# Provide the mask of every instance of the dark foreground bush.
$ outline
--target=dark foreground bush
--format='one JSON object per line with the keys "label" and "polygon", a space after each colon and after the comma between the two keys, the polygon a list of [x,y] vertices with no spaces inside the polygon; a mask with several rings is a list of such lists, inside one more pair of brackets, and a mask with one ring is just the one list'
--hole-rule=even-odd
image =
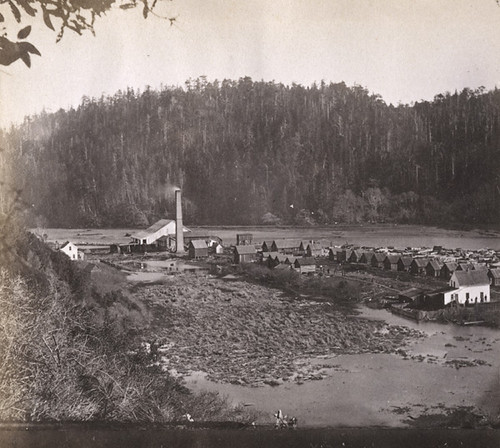
{"label": "dark foreground bush", "polygon": [[[143,349],[121,322],[117,323],[111,314],[96,308],[96,300],[92,309],[86,308],[78,294],[83,289],[67,282],[79,278],[73,266],[64,266],[65,259],[46,257],[42,260],[36,258],[36,251],[31,250],[28,280],[5,265],[0,271],[0,421],[98,421],[165,422],[181,420],[184,413],[190,413],[197,420],[231,420],[244,418],[241,412],[237,412],[223,399],[213,392],[196,396],[153,362],[154,354]],[[105,307],[112,301],[107,300],[101,305]],[[106,318],[96,318],[97,314]]]}

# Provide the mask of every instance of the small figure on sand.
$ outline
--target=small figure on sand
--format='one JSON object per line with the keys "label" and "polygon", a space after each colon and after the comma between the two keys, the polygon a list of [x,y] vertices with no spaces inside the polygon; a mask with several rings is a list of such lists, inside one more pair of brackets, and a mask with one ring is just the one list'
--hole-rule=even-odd
{"label": "small figure on sand", "polygon": [[296,417],[291,417],[288,419],[287,415],[283,415],[283,414],[280,408],[274,415],[276,419],[275,425],[275,429],[296,429],[298,421]]}

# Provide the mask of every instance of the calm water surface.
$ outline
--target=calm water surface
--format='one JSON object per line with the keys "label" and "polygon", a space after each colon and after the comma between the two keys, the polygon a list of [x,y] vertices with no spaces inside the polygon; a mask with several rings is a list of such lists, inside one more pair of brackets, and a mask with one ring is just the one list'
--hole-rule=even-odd
{"label": "calm water surface", "polygon": [[[417,417],[425,408],[439,412],[438,406],[475,406],[483,412],[496,413],[500,402],[500,331],[482,327],[464,327],[431,323],[416,323],[391,314],[386,311],[363,308],[362,316],[377,319],[382,319],[391,324],[404,325],[424,331],[428,336],[407,348],[410,355],[422,355],[423,361],[412,360],[391,354],[340,355],[330,358],[309,360],[338,367],[324,370],[330,375],[324,380],[307,382],[301,385],[291,384],[275,387],[252,388],[229,384],[214,383],[206,380],[203,373],[196,373],[187,379],[187,384],[193,391],[212,390],[228,396],[233,402],[250,404],[263,412],[261,422],[272,423],[272,413],[281,408],[285,414],[297,416],[301,424],[308,426],[371,426],[375,425],[392,426],[402,426],[407,416]],[[489,364],[457,369],[444,363],[452,359],[482,360]],[[402,415],[398,414],[398,409],[407,407],[409,411]]]}

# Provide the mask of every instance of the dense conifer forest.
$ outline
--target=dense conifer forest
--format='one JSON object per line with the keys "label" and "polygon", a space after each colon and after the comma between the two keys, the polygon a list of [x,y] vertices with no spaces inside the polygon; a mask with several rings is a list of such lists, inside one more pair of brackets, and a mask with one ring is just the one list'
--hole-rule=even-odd
{"label": "dense conifer forest", "polygon": [[174,212],[172,186],[183,187],[185,221],[190,224],[325,224],[337,222],[390,222],[450,225],[461,224],[491,224],[500,222],[500,90],[486,91],[482,88],[438,95],[431,102],[423,101],[410,105],[387,105],[382,98],[359,86],[348,87],[343,83],[287,86],[276,82],[254,82],[250,78],[209,82],[203,77],[186,82],[184,87],[168,87],[140,92],[131,89],[101,98],[83,98],[79,107],[25,118],[24,124],[0,132],[2,166],[5,183],[21,191],[24,201],[30,205],[31,225],[64,226],[144,226],[161,217],[172,217]]}

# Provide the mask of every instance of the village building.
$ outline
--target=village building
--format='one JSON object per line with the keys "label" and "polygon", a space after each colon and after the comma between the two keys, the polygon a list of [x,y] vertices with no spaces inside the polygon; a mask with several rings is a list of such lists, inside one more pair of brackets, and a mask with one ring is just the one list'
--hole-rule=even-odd
{"label": "village building", "polygon": [[239,245],[252,245],[253,243],[253,234],[251,233],[242,233],[236,235],[236,244]]}
{"label": "village building", "polygon": [[[161,219],[147,229],[142,231],[137,232],[131,235],[134,244],[143,245],[151,245],[155,243],[162,237],[169,237],[167,236],[175,237],[176,229],[176,224],[175,220]],[[183,233],[191,232],[191,230],[183,226]]]}
{"label": "village building", "polygon": [[439,278],[441,275],[441,270],[443,266],[443,263],[442,263],[437,260],[431,260],[427,263],[426,268],[426,274],[427,276]]}
{"label": "village building", "polygon": [[386,255],[383,253],[374,253],[370,262],[372,267],[381,268],[383,268],[383,263],[385,259]]}
{"label": "village building", "polygon": [[457,267],[456,270],[459,271],[465,271],[474,270],[474,267],[472,263],[468,262],[459,262]]}
{"label": "village building", "polygon": [[441,309],[445,307],[445,303],[450,303],[452,291],[456,289],[448,286],[431,292],[423,294],[419,303],[418,308],[426,310],[436,310]]}
{"label": "village building", "polygon": [[310,257],[303,257],[301,258],[297,258],[294,263],[294,268],[302,274],[305,273],[315,273],[316,269],[316,262],[314,258]]}
{"label": "village building", "polygon": [[77,246],[76,246],[72,243],[68,241],[64,242],[59,248],[59,251],[64,253],[66,255],[72,260],[78,260],[79,258],[79,252]]}
{"label": "village building", "polygon": [[397,271],[398,269],[398,262],[400,257],[397,255],[387,255],[384,260],[383,263],[384,269],[387,270]]}
{"label": "village building", "polygon": [[238,264],[247,263],[255,261],[256,257],[256,248],[252,245],[244,245],[240,246],[235,246],[234,251],[234,263]]}
{"label": "village building", "polygon": [[455,262],[445,262],[441,269],[441,278],[446,279],[444,280],[449,280],[454,272],[455,272],[458,266],[459,265]]}
{"label": "village building", "polygon": [[193,240],[189,242],[188,251],[188,256],[193,259],[204,258],[208,256],[208,247],[205,241],[206,240]]}
{"label": "village building", "polygon": [[323,255],[323,247],[321,243],[317,242],[309,242],[311,243],[307,244],[305,253],[306,257],[319,257]]}
{"label": "village building", "polygon": [[223,245],[219,243],[216,243],[209,246],[209,252],[219,255],[223,254],[224,253],[224,249]]}
{"label": "village building", "polygon": [[271,247],[271,251],[285,253],[289,254],[293,254],[298,252],[301,244],[301,240],[285,239],[277,239],[279,240],[274,240]]}
{"label": "village building", "polygon": [[362,254],[361,251],[357,250],[352,250],[354,251],[351,251],[347,260],[350,263],[358,263],[360,259]]}
{"label": "village building", "polygon": [[398,297],[400,302],[409,303],[415,304],[422,300],[422,298],[424,294],[424,290],[423,290],[419,288],[410,288],[408,289],[403,291],[399,293]]}
{"label": "village building", "polygon": [[366,251],[368,252],[363,252],[359,260],[359,263],[368,264],[372,263],[371,262],[371,258],[373,257],[374,253],[373,251]]}
{"label": "village building", "polygon": [[430,260],[426,258],[414,258],[411,263],[409,272],[413,275],[426,275],[426,268],[427,264]]}
{"label": "village building", "polygon": [[268,253],[273,252],[271,248],[272,248],[273,241],[263,241],[261,250],[263,251],[261,252]]}
{"label": "village building", "polygon": [[271,252],[268,258],[268,266],[269,268],[273,268],[278,265],[286,263],[286,261],[288,257],[286,254],[282,254],[277,252]]}
{"label": "village building", "polygon": [[333,261],[335,260],[340,263],[347,261],[347,251],[345,250],[335,250],[332,248],[329,253],[329,258]]}
{"label": "village building", "polygon": [[284,264],[291,266],[293,266],[295,262],[298,257],[297,257],[290,255],[286,255],[286,260],[285,258]]}
{"label": "village building", "polygon": [[413,258],[409,256],[401,256],[398,261],[397,264],[397,270],[401,272],[409,272],[411,264],[413,260]]}
{"label": "village building", "polygon": [[489,279],[486,271],[482,270],[474,271],[475,270],[463,271],[456,270],[453,274],[449,282],[449,286],[455,289],[449,293],[445,293],[445,297],[444,304],[446,305],[453,302],[462,305],[469,305],[477,303],[490,302],[490,279]]}
{"label": "village building", "polygon": [[310,242],[311,241],[300,241],[299,248],[297,252],[295,253],[299,256],[304,256],[306,252],[307,247]]}
{"label": "village building", "polygon": [[500,286],[500,268],[495,268],[497,269],[492,269],[488,270],[488,278],[489,276],[491,286]]}
{"label": "village building", "polygon": [[262,263],[268,264],[266,265],[271,268],[274,267],[275,263],[275,258],[278,253],[276,252],[262,252],[262,260],[261,258]]}

